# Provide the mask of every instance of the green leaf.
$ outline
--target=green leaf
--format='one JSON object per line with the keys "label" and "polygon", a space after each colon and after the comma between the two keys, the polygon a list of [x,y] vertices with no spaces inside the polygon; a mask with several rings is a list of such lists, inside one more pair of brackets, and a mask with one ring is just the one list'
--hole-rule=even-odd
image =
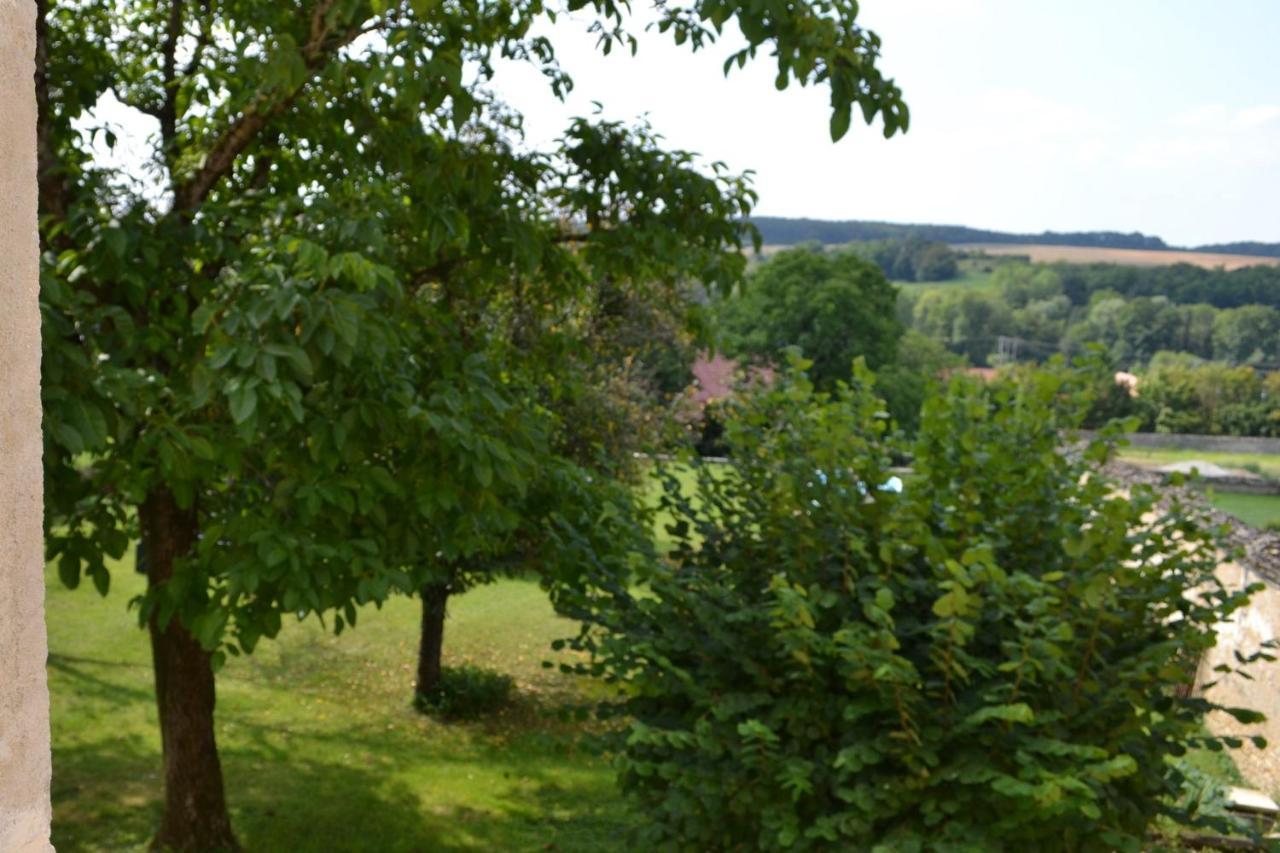
{"label": "green leaf", "polygon": [[971,714],[964,719],[966,723],[973,726],[977,726],[989,721],[994,720],[1016,723],[1028,724],[1034,721],[1034,714],[1030,706],[1025,703],[1013,703],[985,707]]}
{"label": "green leaf", "polygon": [[834,107],[830,120],[830,135],[833,142],[838,141],[847,133],[851,123],[851,106],[847,103]]}
{"label": "green leaf", "polygon": [[887,587],[882,587],[876,591],[875,598],[877,607],[886,612],[892,610],[894,605],[894,597],[892,591]]}
{"label": "green leaf", "polygon": [[254,416],[258,402],[256,388],[250,385],[242,384],[229,394],[230,411],[233,421],[238,425],[242,425]]}
{"label": "green leaf", "polygon": [[60,581],[69,589],[74,589],[79,586],[80,578],[80,566],[81,562],[78,556],[69,551],[65,551],[61,556],[58,562],[58,572]]}

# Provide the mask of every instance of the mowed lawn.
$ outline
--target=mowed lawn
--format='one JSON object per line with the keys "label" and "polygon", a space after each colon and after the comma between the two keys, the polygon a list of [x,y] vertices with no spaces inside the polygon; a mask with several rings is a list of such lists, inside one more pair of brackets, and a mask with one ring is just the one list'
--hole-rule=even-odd
{"label": "mowed lawn", "polygon": [[1169,448],[1145,448],[1129,446],[1121,449],[1119,455],[1121,460],[1150,467],[1156,467],[1177,462],[1200,461],[1216,464],[1228,468],[1239,468],[1274,478],[1280,477],[1280,455],[1259,453],[1241,453]]}
{"label": "mowed lawn", "polygon": [[[581,744],[579,727],[552,712],[580,698],[586,686],[541,664],[554,656],[547,644],[573,631],[572,624],[555,616],[545,596],[531,580],[508,580],[458,597],[446,625],[446,665],[467,662],[504,671],[517,678],[520,699],[512,708],[486,722],[442,724],[416,714],[409,706],[419,615],[418,601],[402,599],[362,611],[358,627],[336,638],[313,621],[289,620],[277,641],[264,641],[252,657],[231,660],[219,675],[217,729],[230,807],[240,840],[247,851],[593,851],[617,849],[629,823],[607,759]],[[147,637],[125,605],[143,586],[129,564],[115,569],[111,593],[105,600],[88,586],[69,592],[48,574],[49,665],[54,753],[54,843],[59,851],[143,850],[158,820],[161,794],[160,752]]]}
{"label": "mowed lawn", "polygon": [[1272,522],[1280,522],[1280,495],[1265,495],[1215,491],[1212,501],[1216,507],[1253,527],[1261,528]]}

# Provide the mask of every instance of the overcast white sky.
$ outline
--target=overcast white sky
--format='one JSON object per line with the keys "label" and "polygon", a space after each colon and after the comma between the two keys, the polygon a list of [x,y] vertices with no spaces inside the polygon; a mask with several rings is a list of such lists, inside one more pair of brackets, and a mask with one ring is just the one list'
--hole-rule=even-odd
{"label": "overcast white sky", "polygon": [[961,224],[1014,231],[1115,229],[1156,234],[1177,245],[1248,239],[1280,241],[1280,2],[1270,0],[1077,0],[1067,3],[1020,0],[865,0],[860,19],[884,38],[882,68],[902,85],[913,117],[909,133],[886,141],[878,128],[856,124],[838,145],[829,142],[825,90],[774,91],[772,66],[766,61],[723,78],[720,65],[733,46],[727,42],[695,56],[656,35],[643,40],[639,56],[599,57],[579,24],[562,22],[553,33],[563,63],[578,82],[568,105],[557,104],[527,69],[502,69],[495,85],[503,97],[526,111],[531,141],[554,139],[571,115],[589,114],[593,100],[605,103],[607,117],[628,119],[644,113],[670,143],[757,173],[758,214]]}

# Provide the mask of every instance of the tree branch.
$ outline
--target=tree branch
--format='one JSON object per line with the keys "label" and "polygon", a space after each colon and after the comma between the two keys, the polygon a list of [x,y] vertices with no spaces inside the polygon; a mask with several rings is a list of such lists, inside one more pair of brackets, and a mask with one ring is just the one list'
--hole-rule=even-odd
{"label": "tree branch", "polygon": [[48,72],[49,51],[48,47],[47,0],[37,0],[35,73],[34,78],[38,113],[37,134],[38,197],[41,216],[51,216],[59,220],[64,218],[70,201],[70,191],[57,150],[49,97]]}
{"label": "tree branch", "polygon": [[321,0],[313,12],[308,40],[302,51],[307,74],[295,89],[282,96],[263,92],[255,96],[240,115],[212,145],[205,156],[204,163],[187,181],[174,190],[174,211],[191,213],[200,206],[220,180],[231,171],[240,155],[246,150],[273,118],[284,112],[337,53],[360,36],[377,29],[381,24],[368,27],[355,26],[340,32],[331,30],[324,19],[336,0]]}
{"label": "tree branch", "polygon": [[197,70],[204,51],[212,42],[212,36],[210,24],[208,17],[210,13],[208,0],[203,0],[202,5],[206,18],[201,19],[200,27],[192,53],[191,57],[184,70],[182,76],[185,78],[189,77]]}
{"label": "tree branch", "polygon": [[162,138],[167,155],[172,156],[176,136],[178,81],[176,62],[177,45],[182,33],[184,0],[171,0],[169,12],[166,37],[163,49],[163,99],[158,116],[161,128]]}

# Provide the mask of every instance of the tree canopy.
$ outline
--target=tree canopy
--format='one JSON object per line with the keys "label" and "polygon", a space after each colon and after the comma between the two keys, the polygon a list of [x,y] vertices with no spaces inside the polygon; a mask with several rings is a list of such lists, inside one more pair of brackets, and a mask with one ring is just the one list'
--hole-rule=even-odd
{"label": "tree canopy", "polygon": [[736,297],[726,298],[722,305],[724,347],[730,355],[750,355],[781,363],[786,348],[796,347],[813,363],[812,374],[819,387],[833,387],[835,382],[848,376],[854,358],[863,357],[874,368],[892,362],[901,329],[895,312],[897,293],[878,266],[853,252],[827,253],[806,248],[783,251],[753,270]]}
{"label": "tree canopy", "polygon": [[[166,803],[157,844],[182,849],[234,848],[213,735],[214,669],[223,653],[248,653],[288,615],[335,613],[334,625],[352,621],[355,605],[414,587],[413,570],[439,553],[479,551],[517,526],[503,495],[524,490],[555,418],[530,405],[540,372],[512,356],[494,309],[554,311],[590,281],[670,288],[689,278],[725,288],[740,276],[751,192],[743,179],[687,153],[664,151],[650,132],[589,119],[574,122],[554,151],[532,152],[520,143],[520,118],[485,92],[497,58],[526,62],[561,96],[573,85],[534,22],[556,16],[541,0],[460,4],[347,0],[276,3],[164,0],[133,3],[40,1],[37,57],[49,554],[70,586],[87,575],[104,594],[111,581],[106,563],[140,536],[150,585],[138,613],[151,630],[165,757]],[[779,83],[821,84],[830,91],[832,138],[847,132],[854,107],[891,136],[909,123],[900,90],[878,70],[880,39],[859,24],[852,0],[823,0],[776,9],[722,0],[659,5],[656,27],[696,51],[707,47],[733,22],[746,42],[725,60],[725,73],[768,51]],[[94,145],[118,142],[94,111],[108,96],[154,120],[145,175],[114,171],[99,162]],[[608,0],[572,0],[602,50],[634,45],[629,6]]]}

